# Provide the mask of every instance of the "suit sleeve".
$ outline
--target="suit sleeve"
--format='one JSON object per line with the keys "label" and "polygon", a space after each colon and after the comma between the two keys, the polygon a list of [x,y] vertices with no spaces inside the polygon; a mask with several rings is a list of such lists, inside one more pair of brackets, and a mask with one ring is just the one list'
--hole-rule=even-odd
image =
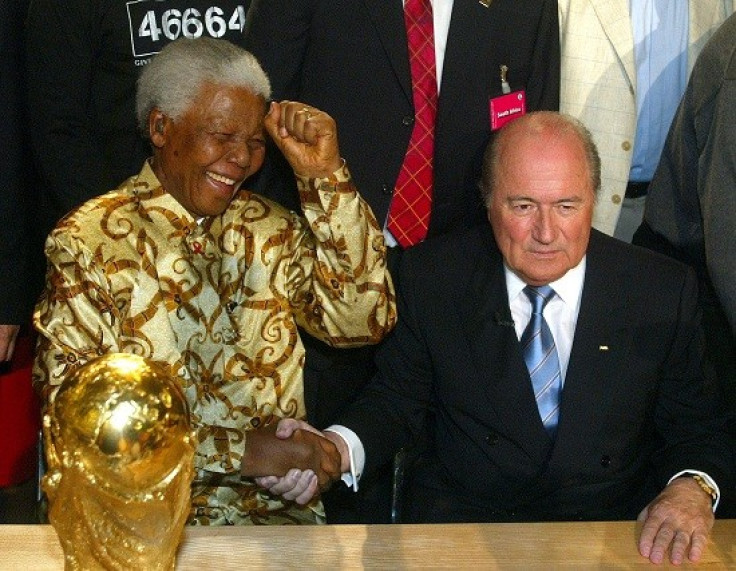
{"label": "suit sleeve", "polygon": [[659,483],[663,487],[673,475],[683,470],[694,469],[702,471],[712,476],[723,490],[733,486],[733,472],[732,443],[726,429],[727,419],[717,398],[716,387],[706,382],[702,366],[704,349],[697,292],[697,282],[693,272],[689,269],[680,283],[671,285],[679,288],[679,303],[671,308],[675,323],[672,342],[667,357],[662,366],[659,390],[655,412],[655,421],[659,435],[663,438],[664,444],[654,458],[654,467],[658,472]]}
{"label": "suit sleeve", "polygon": [[672,125],[648,195],[644,222],[633,241],[675,257],[693,266],[698,273],[701,284],[701,297],[706,305],[721,306],[727,317],[732,331],[736,333],[736,292],[733,287],[736,277],[736,235],[733,221],[736,213],[736,134],[730,126],[736,118],[733,104],[736,99],[736,51],[732,57],[730,65],[722,80],[722,68],[720,52],[713,57],[712,50],[703,50]]}
{"label": "suit sleeve", "polygon": [[732,332],[736,336],[736,257],[736,131],[733,127],[736,117],[736,58],[731,65],[732,73],[722,86],[716,105],[713,122],[708,139],[708,148],[706,153],[711,156],[710,164],[701,172],[702,184],[699,196],[702,211],[705,255],[707,270],[719,301],[728,318]]}
{"label": "suit sleeve", "polygon": [[412,259],[404,255],[399,271],[397,299],[397,311],[399,318],[395,329],[380,346],[376,356],[377,373],[363,390],[357,400],[336,422],[353,430],[360,439],[364,447],[366,456],[365,473],[369,473],[392,459],[397,451],[419,437],[425,427],[427,417],[432,405],[432,369],[430,355],[420,330],[420,316],[423,311],[416,301],[414,279],[420,273]]}

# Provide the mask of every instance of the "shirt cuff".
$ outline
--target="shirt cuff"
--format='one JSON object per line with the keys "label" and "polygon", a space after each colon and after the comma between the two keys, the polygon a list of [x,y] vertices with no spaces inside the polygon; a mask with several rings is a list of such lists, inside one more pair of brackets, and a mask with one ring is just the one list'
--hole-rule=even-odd
{"label": "shirt cuff", "polygon": [[703,472],[698,470],[687,469],[679,472],[672,477],[668,482],[668,484],[677,478],[682,476],[691,474],[700,476],[710,487],[712,487],[716,494],[716,498],[713,502],[713,507],[712,505],[713,512],[715,512],[720,500],[721,495],[720,490],[718,486],[714,480],[707,474]]}
{"label": "shirt cuff", "polygon": [[310,178],[300,174],[295,173],[296,182],[302,204],[321,204],[320,192],[327,193],[353,192],[354,190],[350,173],[346,164],[345,159],[341,159],[341,166],[328,177]]}
{"label": "shirt cuff", "polygon": [[365,450],[357,434],[347,427],[340,425],[332,425],[324,430],[329,431],[334,433],[341,437],[346,444],[349,451],[350,471],[342,474],[341,479],[348,487],[352,487],[353,491],[358,491],[358,483],[362,475],[365,464]]}

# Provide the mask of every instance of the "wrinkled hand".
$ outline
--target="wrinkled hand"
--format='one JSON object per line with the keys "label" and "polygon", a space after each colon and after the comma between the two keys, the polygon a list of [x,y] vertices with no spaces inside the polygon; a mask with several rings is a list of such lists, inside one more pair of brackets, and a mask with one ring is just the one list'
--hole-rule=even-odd
{"label": "wrinkled hand", "polygon": [[311,470],[300,470],[293,467],[284,477],[272,476],[268,476],[255,478],[256,483],[269,491],[273,495],[280,496],[287,500],[294,501],[301,505],[307,504],[316,496],[320,493],[318,478]]}
{"label": "wrinkled hand", "polygon": [[267,131],[297,174],[311,178],[328,177],[342,165],[338,147],[336,122],[327,114],[301,102],[283,101],[272,103],[264,122]]}
{"label": "wrinkled hand", "polygon": [[256,478],[271,475],[286,476],[293,467],[302,471],[309,470],[316,478],[319,489],[326,490],[332,481],[340,477],[341,456],[334,444],[320,435],[319,431],[296,428],[286,437],[278,437],[276,434],[277,426],[271,425],[253,431],[249,431],[247,435],[245,456],[242,461],[241,472],[243,476]]}
{"label": "wrinkled hand", "polygon": [[0,326],[0,362],[10,360],[13,354],[18,333],[20,328],[19,325],[12,325],[4,324]]}
{"label": "wrinkled hand", "polygon": [[675,479],[639,514],[638,519],[643,525],[639,541],[639,550],[642,556],[647,557],[654,563],[661,563],[670,548],[670,561],[674,564],[681,564],[686,554],[689,560],[696,562],[700,559],[707,545],[709,534],[714,522],[711,500],[693,479],[685,477]]}
{"label": "wrinkled hand", "polygon": [[[281,496],[285,499],[294,501],[302,505],[307,503],[321,491],[326,491],[320,484],[316,475],[310,470],[300,470],[293,467],[284,477],[272,476],[256,478],[256,482],[261,486],[269,490],[272,494]],[[290,438],[293,433],[300,430],[313,432],[333,441],[337,446],[345,446],[339,436],[329,433],[324,434],[317,430],[306,422],[293,419],[284,419],[279,422],[276,434],[279,438]],[[345,453],[341,451],[340,456],[344,457]],[[335,479],[341,478],[339,473]],[[344,465],[340,471],[345,471]]]}

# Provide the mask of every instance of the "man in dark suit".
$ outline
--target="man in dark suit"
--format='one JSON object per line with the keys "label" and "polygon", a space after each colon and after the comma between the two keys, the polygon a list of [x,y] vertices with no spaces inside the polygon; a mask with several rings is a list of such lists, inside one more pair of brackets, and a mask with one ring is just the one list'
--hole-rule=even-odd
{"label": "man in dark suit", "polygon": [[[415,470],[405,502],[409,522],[614,519],[639,517],[643,523],[639,546],[641,554],[658,563],[669,553],[673,563],[701,557],[720,497],[719,486],[728,486],[733,474],[732,446],[725,432],[726,421],[704,381],[696,281],[693,272],[680,263],[591,231],[593,206],[600,181],[600,160],[587,130],[573,118],[549,112],[528,115],[506,126],[487,153],[484,164],[484,192],[491,226],[426,242],[403,255],[399,280],[399,323],[377,354],[378,373],[358,399],[325,434],[338,445],[347,477],[360,477],[428,427],[431,432],[430,447]],[[265,479],[260,483],[301,502],[315,484],[309,474],[292,473],[285,480]],[[551,297],[543,310],[532,310],[537,294]],[[544,348],[541,365],[530,352],[538,340]],[[543,387],[537,386],[538,373],[553,363]],[[542,399],[549,387],[558,394],[547,403]],[[279,434],[289,434],[294,424],[282,425]]]}
{"label": "man in dark suit", "polygon": [[[410,138],[415,114],[412,98],[412,83],[402,2],[398,0],[355,0],[307,2],[303,0],[252,0],[246,24],[244,46],[257,57],[271,79],[274,97],[304,101],[328,112],[340,127],[341,149],[349,163],[358,188],[380,222],[385,221],[395,185]],[[447,3],[452,11],[446,13],[446,44],[439,79],[434,161],[434,198],[429,235],[435,235],[482,220],[483,214],[477,191],[482,154],[491,132],[489,102],[503,94],[500,66],[508,67],[506,75],[510,91],[525,90],[527,111],[559,108],[559,37],[556,2],[545,0],[495,0]],[[282,201],[297,204],[298,196],[282,185]],[[433,2],[436,23],[443,1]],[[441,45],[440,26],[435,25],[435,44]]]}
{"label": "man in dark suit", "polygon": [[0,362],[11,359],[20,325],[30,322],[32,305],[41,288],[35,289],[31,274],[32,259],[30,255],[31,240],[26,227],[26,196],[28,192],[24,186],[25,162],[27,158],[22,101],[23,87],[23,21],[28,3],[24,1],[1,1],[0,6],[0,101],[3,111],[0,115],[0,147],[4,156],[0,175]]}
{"label": "man in dark suit", "polygon": [[[402,0],[345,0],[338,2],[323,0],[252,0],[247,20],[243,45],[257,57],[271,79],[275,98],[302,100],[328,112],[340,126],[340,144],[360,192],[381,224],[385,223],[415,123],[416,111],[413,101],[411,68]],[[462,1],[436,0],[432,1],[438,95],[434,137],[432,205],[427,237],[482,223],[485,214],[477,189],[484,149],[492,133],[491,104],[497,105],[506,92],[524,92],[526,110],[557,109],[559,104],[559,40],[557,2],[546,0],[500,0]],[[328,426],[374,372],[372,348],[336,352],[306,336],[305,388],[309,420],[318,427]],[[273,160],[277,153],[269,153],[257,187],[260,192],[295,210],[300,207],[291,169]],[[338,502],[326,497],[327,518],[330,522],[385,521],[387,504],[370,509],[366,497],[352,514],[346,498]],[[394,269],[400,247],[390,248],[389,269]],[[388,496],[385,487],[374,492],[377,497]],[[397,243],[387,232],[389,246]]]}

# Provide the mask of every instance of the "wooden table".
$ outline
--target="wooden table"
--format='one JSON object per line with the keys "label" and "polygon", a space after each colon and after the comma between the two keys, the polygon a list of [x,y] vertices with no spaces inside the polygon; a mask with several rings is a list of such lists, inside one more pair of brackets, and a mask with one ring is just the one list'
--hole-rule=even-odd
{"label": "wooden table", "polygon": [[[575,568],[582,569],[627,569],[639,567],[655,570],[669,565],[656,567],[640,556],[636,550],[637,526],[634,522],[416,525],[349,525],[290,527],[244,527],[188,528],[178,556],[177,570],[300,569],[426,569],[431,568],[534,569]],[[0,525],[0,570],[28,570],[63,569],[63,556],[53,528],[47,525]],[[709,548],[697,568],[720,569],[736,569],[736,520],[716,520]],[[686,562],[682,567],[694,567]]]}

